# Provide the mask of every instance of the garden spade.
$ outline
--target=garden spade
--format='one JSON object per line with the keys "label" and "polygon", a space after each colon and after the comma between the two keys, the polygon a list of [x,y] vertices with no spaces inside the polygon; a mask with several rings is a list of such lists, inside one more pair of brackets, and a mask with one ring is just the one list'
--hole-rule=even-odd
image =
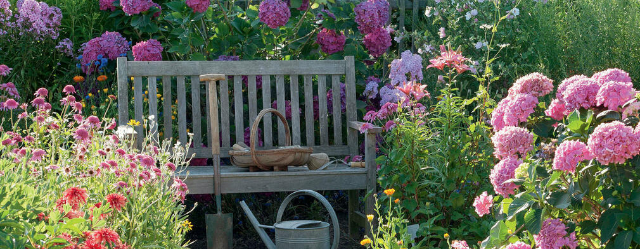
{"label": "garden spade", "polygon": [[207,241],[207,249],[232,249],[233,237],[233,218],[232,214],[222,214],[221,185],[220,154],[219,138],[218,115],[218,110],[216,84],[216,80],[223,80],[226,76],[217,74],[215,75],[202,75],[199,80],[208,82],[208,95],[211,131],[212,150],[214,169],[214,189],[216,200],[216,204],[217,214],[205,214]]}

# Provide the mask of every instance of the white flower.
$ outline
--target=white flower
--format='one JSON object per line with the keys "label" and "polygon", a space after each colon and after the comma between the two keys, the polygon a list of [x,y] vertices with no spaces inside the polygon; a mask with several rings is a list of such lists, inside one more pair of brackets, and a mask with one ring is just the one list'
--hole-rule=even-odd
{"label": "white flower", "polygon": [[465,15],[466,20],[470,20],[472,16],[470,12],[467,12]]}
{"label": "white flower", "polygon": [[432,12],[433,8],[429,6],[429,7],[426,8],[424,14],[426,15],[424,16],[430,17],[432,16]]}

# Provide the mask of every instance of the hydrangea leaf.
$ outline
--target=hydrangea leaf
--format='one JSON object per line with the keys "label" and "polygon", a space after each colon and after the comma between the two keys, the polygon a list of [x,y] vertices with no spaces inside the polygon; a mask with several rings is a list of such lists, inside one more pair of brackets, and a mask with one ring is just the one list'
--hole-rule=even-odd
{"label": "hydrangea leaf", "polygon": [[525,227],[530,233],[534,234],[538,234],[541,228],[542,222],[542,209],[530,209],[525,215],[524,220],[525,218]]}
{"label": "hydrangea leaf", "polygon": [[547,202],[553,206],[557,208],[564,209],[570,206],[570,195],[568,192],[564,191],[556,191],[558,192],[554,192],[547,198]]}
{"label": "hydrangea leaf", "polygon": [[615,242],[614,240],[614,245],[616,249],[623,249],[630,248],[634,232],[632,231],[622,231],[624,232],[620,232],[616,237]]}
{"label": "hydrangea leaf", "polygon": [[586,234],[590,233],[594,230],[597,225],[594,221],[590,220],[583,220],[579,225],[581,234]]}
{"label": "hydrangea leaf", "polygon": [[601,240],[603,244],[604,244],[612,238],[618,227],[618,221],[615,217],[615,213],[618,211],[611,209],[607,209],[601,216],[599,220],[598,225],[601,231]]}

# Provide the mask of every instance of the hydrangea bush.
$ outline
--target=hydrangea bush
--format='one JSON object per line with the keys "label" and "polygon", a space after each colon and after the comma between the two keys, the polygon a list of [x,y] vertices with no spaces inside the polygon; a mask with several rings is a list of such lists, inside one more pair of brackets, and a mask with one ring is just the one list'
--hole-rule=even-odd
{"label": "hydrangea bush", "polygon": [[44,100],[50,93],[44,88],[38,90],[30,102],[8,99],[3,103],[4,113],[2,120],[10,129],[0,130],[0,210],[4,210],[0,218],[0,248],[143,248],[147,247],[174,248],[186,248],[185,234],[191,228],[186,218],[183,202],[188,190],[183,181],[174,177],[174,172],[186,164],[186,147],[178,145],[174,147],[148,138],[143,141],[143,150],[137,150],[130,138],[115,133],[116,124],[114,119],[89,115],[83,116],[83,107],[76,99],[74,87],[69,85],[65,89],[64,98],[60,101],[64,107],[61,112],[52,112],[50,103]]}
{"label": "hydrangea bush", "polygon": [[[490,234],[481,244],[482,248],[496,248],[500,247],[553,249],[568,248],[634,248],[640,246],[640,183],[640,129],[637,111],[638,95],[627,73],[619,69],[610,69],[590,76],[579,75],[565,79],[557,88],[556,97],[547,108],[544,102],[538,104],[538,100],[550,94],[553,89],[552,81],[538,73],[520,78],[493,112],[491,122],[498,132],[492,137],[496,157],[501,160],[492,168],[490,180],[498,197],[493,198],[499,203],[494,205],[493,200],[476,202],[476,211],[479,217],[491,213],[498,220],[491,229]],[[483,201],[486,195],[476,198]]]}

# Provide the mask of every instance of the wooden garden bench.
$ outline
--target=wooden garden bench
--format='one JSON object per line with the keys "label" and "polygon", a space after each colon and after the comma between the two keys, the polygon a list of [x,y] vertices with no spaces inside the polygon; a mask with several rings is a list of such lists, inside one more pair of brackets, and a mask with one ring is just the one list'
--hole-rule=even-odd
{"label": "wooden garden bench", "polygon": [[[131,118],[141,122],[153,114],[158,125],[147,131],[162,140],[170,138],[186,145],[192,132],[195,146],[187,152],[197,158],[212,158],[213,163],[220,163],[221,158],[227,158],[234,141],[243,141],[245,128],[251,126],[260,109],[272,107],[272,100],[276,101],[278,111],[285,114],[285,102],[290,101],[291,111],[290,125],[293,144],[312,147],[315,153],[326,153],[332,157],[354,156],[359,154],[359,129],[362,123],[357,122],[355,69],[353,57],[349,56],[342,60],[304,61],[176,61],[144,62],[129,61],[125,58],[117,58],[118,86],[118,116],[120,125],[126,125]],[[221,170],[221,193],[243,193],[293,191],[304,189],[321,190],[349,190],[349,230],[352,235],[358,234],[359,227],[368,227],[365,215],[358,211],[358,190],[365,190],[369,193],[376,193],[376,134],[382,131],[376,126],[364,134],[366,168],[358,168],[341,165],[324,170],[309,170],[305,167],[290,167],[289,171],[273,172],[251,172],[247,169],[222,165]],[[214,192],[213,166],[189,167],[177,176],[186,179],[190,194],[205,194]],[[277,120],[269,113],[262,121],[264,144],[261,148],[272,148],[284,143],[276,143],[284,140],[284,131],[280,122],[276,134],[271,127]],[[220,141],[212,141],[212,125],[209,121],[212,113],[219,115]],[[211,85],[217,94],[219,110],[210,111],[208,100],[211,92],[206,88]],[[341,109],[340,82],[346,82],[346,113]],[[366,198],[365,214],[374,214],[374,198]],[[331,115],[328,109],[326,96],[329,88],[333,93]],[[220,76],[203,76],[207,74],[224,74],[223,81],[208,83],[199,81],[220,79]],[[145,131],[136,126],[137,140],[140,144]],[[314,96],[317,96],[318,114],[314,119]],[[130,117],[130,100],[133,94],[133,117]],[[262,88],[258,89],[256,76],[261,76]]]}

